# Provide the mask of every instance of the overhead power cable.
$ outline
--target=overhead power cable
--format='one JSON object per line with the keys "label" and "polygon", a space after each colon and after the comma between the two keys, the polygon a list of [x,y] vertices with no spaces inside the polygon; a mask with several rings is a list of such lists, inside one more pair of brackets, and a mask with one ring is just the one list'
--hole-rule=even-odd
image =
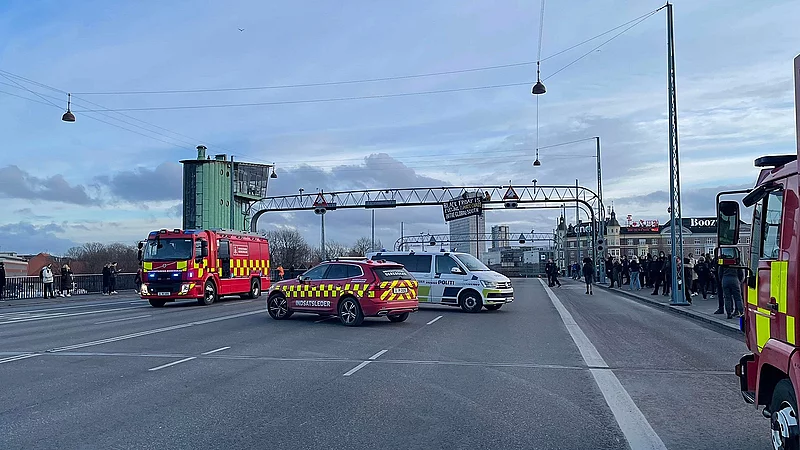
{"label": "overhead power cable", "polygon": [[[663,8],[662,7],[605,31],[543,58],[541,57],[542,25],[540,22],[539,52],[538,50],[537,60],[495,65],[425,73],[359,79],[277,85],[218,88],[180,89],[150,90],[116,91],[84,92],[74,92],[73,95],[150,95],[173,94],[206,93],[286,89],[370,83],[432,77],[493,70],[517,67],[535,65],[537,61],[542,62],[551,59],[602,37],[654,13]],[[543,22],[543,12],[540,21]]]}

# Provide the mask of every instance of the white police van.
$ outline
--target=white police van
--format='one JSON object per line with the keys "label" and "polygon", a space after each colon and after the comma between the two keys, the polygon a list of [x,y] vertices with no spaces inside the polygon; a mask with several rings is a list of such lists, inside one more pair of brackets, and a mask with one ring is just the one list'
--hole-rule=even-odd
{"label": "white police van", "polygon": [[409,251],[401,252],[395,251],[387,252],[383,251],[366,254],[369,259],[392,261],[403,265],[418,281],[418,302],[459,306],[467,312],[479,312],[483,306],[489,310],[496,310],[513,301],[513,290],[510,279],[486,267],[481,261],[467,253],[449,252],[419,252]]}

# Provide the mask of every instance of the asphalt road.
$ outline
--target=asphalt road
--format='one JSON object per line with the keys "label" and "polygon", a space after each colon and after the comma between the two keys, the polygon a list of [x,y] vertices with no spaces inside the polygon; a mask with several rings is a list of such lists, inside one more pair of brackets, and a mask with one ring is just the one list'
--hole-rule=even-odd
{"label": "asphalt road", "polygon": [[755,408],[742,402],[732,368],[746,349],[741,339],[599,289],[590,298],[580,285],[567,283],[549,293],[538,280],[515,280],[516,301],[498,311],[469,314],[449,307],[426,307],[399,325],[384,319],[369,319],[357,329],[315,316],[300,314],[280,323],[267,317],[263,299],[254,301],[230,300],[208,307],[174,304],[156,310],[133,296],[0,308],[0,448],[140,449],[255,448],[286,449],[606,449],[629,448],[710,449],[769,449],[768,423]]}

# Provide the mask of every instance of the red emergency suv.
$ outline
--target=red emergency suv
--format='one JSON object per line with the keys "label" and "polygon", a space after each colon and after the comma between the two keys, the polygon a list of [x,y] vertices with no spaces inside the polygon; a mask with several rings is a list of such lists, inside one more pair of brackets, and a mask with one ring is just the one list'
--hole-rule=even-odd
{"label": "red emergency suv", "polygon": [[410,313],[418,310],[417,288],[418,284],[402,265],[383,261],[351,260],[336,260],[321,263],[295,279],[278,282],[271,287],[267,301],[267,309],[270,316],[277,320],[287,319],[294,313],[311,313],[323,315],[336,315],[345,326],[359,326],[366,317],[386,316],[391,322],[404,322]]}

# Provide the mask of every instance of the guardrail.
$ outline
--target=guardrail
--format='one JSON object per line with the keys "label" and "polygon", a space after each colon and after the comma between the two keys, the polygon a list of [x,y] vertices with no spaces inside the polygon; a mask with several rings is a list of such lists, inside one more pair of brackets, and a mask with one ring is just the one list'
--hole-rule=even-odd
{"label": "guardrail", "polygon": [[[38,276],[27,276],[25,277],[10,277],[6,279],[6,284],[3,290],[3,299],[25,299],[43,297],[44,289],[44,284]],[[79,274],[73,276],[73,287],[70,292],[72,295],[93,294],[102,292],[102,274],[93,274],[85,275]],[[133,290],[137,287],[134,285],[135,273],[121,273],[116,275],[116,291]],[[61,275],[54,275],[53,289],[57,296],[61,291]]]}

